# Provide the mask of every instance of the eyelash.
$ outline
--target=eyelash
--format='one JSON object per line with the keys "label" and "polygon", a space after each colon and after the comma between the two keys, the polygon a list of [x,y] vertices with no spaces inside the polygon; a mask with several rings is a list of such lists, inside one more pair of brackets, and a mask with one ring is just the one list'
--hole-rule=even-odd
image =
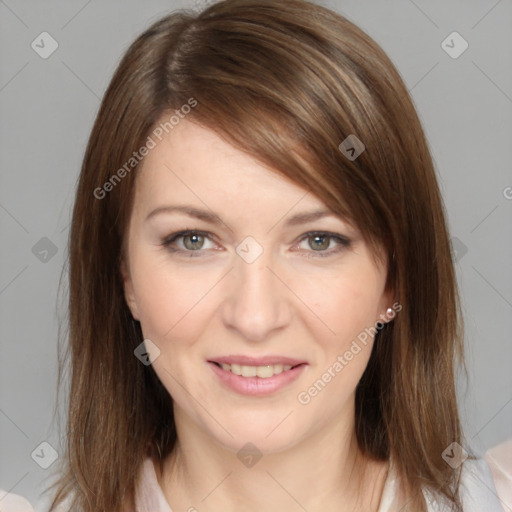
{"label": "eyelash", "polygon": [[[334,233],[323,231],[312,231],[304,234],[298,241],[296,245],[309,238],[317,236],[322,236],[338,242],[338,248],[322,251],[314,251],[313,249],[306,251],[308,253],[306,257],[327,257],[337,253],[351,245],[351,241],[347,238]],[[170,245],[180,238],[190,235],[198,235],[207,238],[211,241],[214,238],[211,233],[197,230],[183,230],[170,235],[163,240],[161,245],[165,247],[169,252],[186,254],[190,257],[196,257],[201,256],[204,251],[203,249],[191,250],[184,249],[173,247]]]}

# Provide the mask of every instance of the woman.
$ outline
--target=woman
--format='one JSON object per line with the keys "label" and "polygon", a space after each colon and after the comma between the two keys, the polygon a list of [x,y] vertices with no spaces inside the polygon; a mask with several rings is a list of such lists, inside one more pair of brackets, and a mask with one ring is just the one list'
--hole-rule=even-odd
{"label": "woman", "polygon": [[443,205],[427,143],[404,82],[380,47],[352,23],[327,9],[303,1],[229,0],[213,5],[200,14],[176,13],[157,21],[130,46],[111,81],[92,130],[79,181],[70,236],[70,350],[72,371],[66,464],[53,505],[67,501],[72,510],[89,511],[333,510],[353,511],[501,510],[486,463],[475,458],[465,443],[458,415],[454,379],[456,365],[463,364],[461,313]]}

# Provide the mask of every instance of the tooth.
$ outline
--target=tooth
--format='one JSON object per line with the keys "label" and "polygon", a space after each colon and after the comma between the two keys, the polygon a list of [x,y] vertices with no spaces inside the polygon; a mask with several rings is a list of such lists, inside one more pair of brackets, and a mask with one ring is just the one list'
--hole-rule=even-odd
{"label": "tooth", "polygon": [[252,366],[246,365],[219,363],[224,371],[229,371],[237,376],[250,377],[269,378],[291,369],[292,365],[286,365],[278,364],[274,365]]}
{"label": "tooth", "polygon": [[232,364],[231,367],[231,372],[236,375],[242,375],[241,366],[237,364]]}
{"label": "tooth", "polygon": [[283,365],[279,364],[275,365],[274,366],[274,374],[279,374],[283,372]]}
{"label": "tooth", "polygon": [[256,375],[256,371],[257,371],[256,367],[252,366],[241,366],[241,375],[244,377],[255,377]]}
{"label": "tooth", "polygon": [[274,372],[274,367],[271,365],[267,366],[258,366],[256,369],[256,375],[261,378],[268,378],[273,376]]}

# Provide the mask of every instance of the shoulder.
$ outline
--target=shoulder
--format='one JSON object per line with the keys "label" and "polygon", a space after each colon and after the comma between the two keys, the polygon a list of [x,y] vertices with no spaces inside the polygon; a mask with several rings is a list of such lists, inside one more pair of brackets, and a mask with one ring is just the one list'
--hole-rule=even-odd
{"label": "shoulder", "polygon": [[[464,512],[502,512],[512,510],[512,502],[510,498],[512,491],[512,459],[509,451],[508,462],[508,475],[503,469],[503,465],[492,470],[486,459],[490,457],[471,459],[466,459],[462,465],[461,478],[459,492]],[[392,460],[390,470],[383,493],[379,512],[389,512],[397,510],[408,502],[404,487],[404,482],[399,478]],[[451,509],[446,500],[440,493],[425,487],[422,491],[427,505],[428,512],[445,512]]]}
{"label": "shoulder", "polygon": [[[504,510],[497,493],[489,465],[483,458],[466,459],[462,466],[461,478],[459,491],[463,509],[464,512],[503,512]],[[442,512],[448,509],[444,500],[437,493],[424,489],[423,491],[428,507],[428,512]]]}
{"label": "shoulder", "polygon": [[478,458],[476,459],[466,460],[463,465],[461,480],[461,496],[464,512],[479,512],[483,510],[490,512],[501,512],[503,511],[490,468],[488,464],[484,458]]}
{"label": "shoulder", "polygon": [[0,489],[0,498],[2,506],[1,511],[4,512],[34,512],[34,509],[28,500],[21,496],[9,492],[2,489]]}
{"label": "shoulder", "polygon": [[512,437],[504,442],[488,450],[485,455],[485,459],[489,466],[498,496],[504,505],[503,508],[507,507],[512,510]]}

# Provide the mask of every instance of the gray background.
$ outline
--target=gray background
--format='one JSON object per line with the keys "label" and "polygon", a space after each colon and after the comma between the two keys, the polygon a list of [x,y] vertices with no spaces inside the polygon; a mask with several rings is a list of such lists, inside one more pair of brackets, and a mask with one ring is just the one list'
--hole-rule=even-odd
{"label": "gray background", "polygon": [[[0,0],[1,55],[0,84],[1,175],[0,198],[1,243],[0,248],[0,310],[2,330],[0,368],[0,488],[27,497],[37,510],[46,510],[38,493],[53,469],[42,469],[30,455],[44,440],[59,450],[59,432],[51,417],[56,399],[57,327],[66,311],[57,302],[58,281],[65,262],[68,229],[75,185],[88,136],[101,99],[118,61],[134,38],[154,21],[177,7],[201,7],[207,2],[147,1],[37,1]],[[461,407],[468,439],[479,454],[512,436],[512,348],[510,336],[512,329],[512,10],[511,0],[449,1],[444,0],[332,1],[323,4],[340,12],[371,35],[391,57],[410,90],[429,139],[447,209],[452,242],[458,256],[457,273],[462,292],[466,327],[467,356],[470,378],[467,388],[460,386]],[[42,59],[30,46],[43,30],[50,33],[60,46],[48,59]],[[469,43],[469,48],[456,59],[448,55],[440,44],[455,30]],[[58,251],[52,257],[51,244],[41,238],[47,237]]]}

